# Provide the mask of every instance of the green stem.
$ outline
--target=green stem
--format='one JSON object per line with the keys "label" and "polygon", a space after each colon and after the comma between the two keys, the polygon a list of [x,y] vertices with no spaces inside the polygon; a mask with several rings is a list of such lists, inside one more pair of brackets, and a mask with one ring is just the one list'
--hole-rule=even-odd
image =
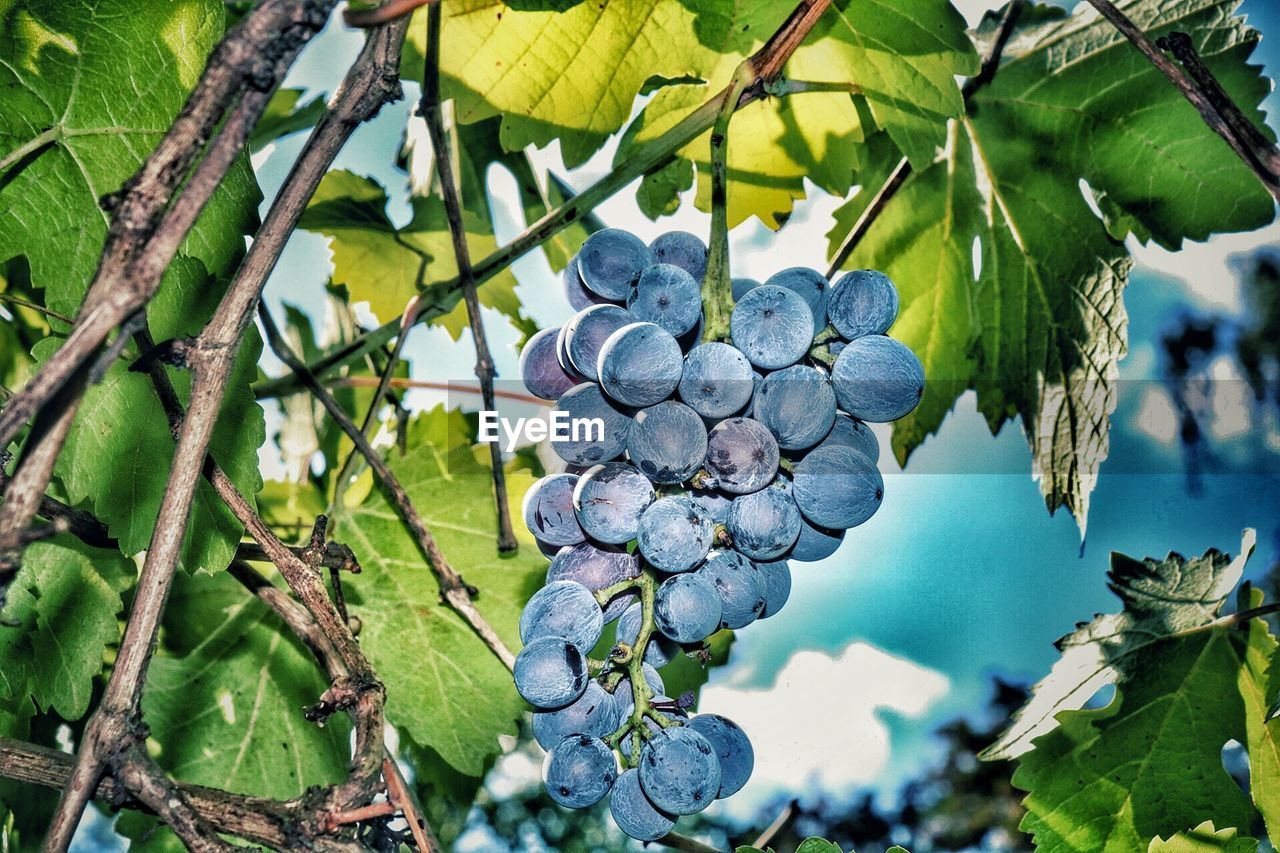
{"label": "green stem", "polygon": [[603,609],[612,599],[623,593],[639,587],[642,583],[641,578],[628,578],[613,585],[599,590],[594,593],[596,600]]}
{"label": "green stem", "polygon": [[729,262],[727,210],[727,154],[729,125],[742,90],[755,80],[752,62],[748,59],[739,66],[726,90],[714,123],[710,139],[711,189],[711,203],[712,213],[707,270],[702,285],[704,324],[702,340],[708,342],[727,340],[729,336],[729,316],[732,310],[733,301]]}
{"label": "green stem", "polygon": [[651,703],[654,694],[644,676],[643,668],[645,652],[654,632],[654,607],[658,581],[653,569],[645,566],[639,578],[630,583],[639,590],[641,607],[641,624],[626,665],[633,701],[633,712],[605,741],[611,748],[617,748],[623,739],[629,735],[633,738],[630,762],[633,766],[638,761],[640,741],[652,735],[645,722],[646,716],[664,727],[681,724],[665,717],[655,711]]}

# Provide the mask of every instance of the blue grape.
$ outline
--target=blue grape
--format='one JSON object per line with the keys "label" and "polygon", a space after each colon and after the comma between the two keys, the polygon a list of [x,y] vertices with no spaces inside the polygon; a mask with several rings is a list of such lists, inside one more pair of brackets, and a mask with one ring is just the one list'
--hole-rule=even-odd
{"label": "blue grape", "polygon": [[792,267],[778,272],[765,281],[765,285],[773,285],[783,287],[794,292],[802,298],[810,309],[813,319],[813,333],[816,334],[826,327],[828,316],[827,304],[831,286],[825,276],[814,270],[803,267]]}
{"label": "blue grape", "polygon": [[754,386],[750,363],[740,351],[726,343],[713,342],[694,347],[685,358],[685,370],[680,379],[680,398],[693,410],[705,418],[716,420],[738,414],[750,401]]}
{"label": "blue grape", "polygon": [[599,353],[605,342],[615,331],[636,321],[635,317],[624,308],[611,304],[592,305],[576,314],[565,324],[562,335],[563,343],[562,347],[573,369],[584,378],[595,382],[599,382],[598,367]]}
{"label": "blue grape", "polygon": [[814,562],[827,558],[836,552],[843,540],[846,532],[842,529],[831,529],[815,525],[802,515],[800,532],[789,556],[794,559],[807,562]]}
{"label": "blue grape", "polygon": [[691,570],[706,557],[714,539],[714,522],[708,517],[703,515],[691,499],[684,495],[661,497],[646,509],[640,520],[637,538],[639,551],[646,561],[659,570],[675,573]]}
{"label": "blue grape", "polygon": [[831,323],[844,339],[851,340],[868,335],[885,335],[896,319],[899,308],[899,297],[895,286],[887,276],[880,272],[872,270],[855,270],[844,275],[833,285],[828,304],[828,315]]}
{"label": "blue grape", "polygon": [[794,474],[794,499],[801,512],[814,524],[828,528],[847,529],[862,523],[874,514],[883,499],[883,479],[877,468],[861,453],[846,447],[816,448],[797,464]]}
{"label": "blue grape", "polygon": [[851,415],[867,422],[889,422],[905,416],[915,409],[923,395],[925,379],[922,366],[918,358],[908,347],[893,339],[877,334],[854,339],[838,356],[833,369],[832,380],[840,407]]}
{"label": "blue grape", "polygon": [[750,290],[760,286],[760,282],[756,280],[748,278],[740,278],[736,277],[731,279],[731,289],[733,298],[735,302],[741,299]]}
{"label": "blue grape", "polygon": [[523,383],[530,394],[545,400],[553,401],[578,383],[577,379],[565,371],[560,364],[556,352],[559,326],[541,330],[531,337],[520,353],[519,369]]}
{"label": "blue grape", "polygon": [[672,485],[689,480],[700,468],[707,452],[707,430],[702,420],[694,410],[683,404],[672,401],[665,401],[637,413],[630,428],[627,443],[627,456],[632,463],[654,483]]}
{"label": "blue grape", "polygon": [[[546,580],[548,584],[563,580],[575,581],[595,592],[639,576],[641,570],[638,556],[619,549],[598,546],[592,543],[585,542],[562,550],[555,554],[548,569]],[[635,592],[627,592],[617,596],[608,603],[603,612],[604,622],[610,622],[619,617],[638,597]]]}
{"label": "blue grape", "polygon": [[639,779],[639,770],[627,769],[619,776],[613,787],[609,802],[610,812],[616,825],[628,836],[642,842],[654,841],[666,835],[674,828],[675,820],[657,809],[642,791]]}
{"label": "blue grape", "polygon": [[590,589],[578,582],[565,580],[551,583],[537,591],[526,604],[520,619],[520,633],[522,641],[527,644],[541,637],[556,637],[567,640],[585,652],[589,652],[599,640],[603,629],[603,614]]}
{"label": "blue grape", "polygon": [[832,428],[826,437],[819,443],[818,447],[837,446],[846,446],[863,453],[874,463],[878,461],[880,449],[876,436],[866,424],[844,413],[838,413]]}
{"label": "blue grape", "polygon": [[677,338],[692,331],[701,317],[700,286],[683,268],[670,264],[659,263],[646,268],[632,289],[627,300],[627,308],[636,319],[658,325]]}
{"label": "blue grape", "polygon": [[715,714],[700,714],[692,718],[686,726],[702,735],[715,750],[721,770],[721,780],[717,798],[726,798],[738,792],[746,784],[754,768],[754,750],[745,732],[733,721]]}
{"label": "blue grape", "polygon": [[696,574],[678,574],[663,581],[656,593],[654,611],[654,625],[664,635],[681,644],[699,642],[714,632],[721,624],[722,610],[721,599],[712,583],[708,579]]}
{"label": "blue grape", "polygon": [[671,231],[663,234],[656,238],[649,246],[656,262],[660,264],[671,264],[681,268],[700,284],[705,276],[708,259],[708,249],[701,239],[694,235],[683,231]]}
{"label": "blue grape", "polygon": [[700,512],[717,524],[722,524],[726,522],[729,508],[732,503],[733,498],[717,490],[712,489],[693,492],[690,496]]}
{"label": "blue grape", "polygon": [[580,477],[573,494],[573,505],[582,530],[595,541],[607,544],[625,543],[635,538],[641,515],[656,497],[653,486],[647,478],[633,467],[625,463],[611,462],[595,466]]}
{"label": "blue grape", "polygon": [[562,272],[562,283],[565,294],[570,304],[576,312],[595,304],[603,304],[610,301],[605,298],[589,290],[583,282],[579,273],[578,257],[576,255],[569,263]]}
{"label": "blue grape", "polygon": [[617,766],[612,750],[599,738],[581,734],[563,738],[548,754],[544,768],[545,787],[550,797],[557,803],[565,807],[579,809],[589,807],[599,802],[609,793],[617,777]]}
{"label": "blue grape", "polygon": [[603,435],[597,438],[595,433],[584,430],[577,440],[551,441],[552,450],[570,464],[587,466],[615,459],[623,453],[632,420],[631,416],[606,397],[598,386],[590,383],[583,383],[566,392],[559,400],[553,412],[564,412],[572,426],[575,422],[582,425],[597,418],[603,425]]}
{"label": "blue grape", "polygon": [[757,421],[747,418],[738,417],[721,421],[708,433],[707,470],[714,478],[719,489],[730,494],[744,494],[762,489],[772,481],[778,469],[779,453],[777,442],[767,428]]}
{"label": "blue grape", "polygon": [[753,416],[770,430],[782,450],[803,450],[818,444],[831,430],[836,416],[836,395],[825,374],[816,368],[803,365],[795,365],[769,374],[763,379],[754,397]]}
{"label": "blue grape", "polygon": [[621,404],[637,407],[651,406],[664,400],[677,388],[683,370],[683,356],[678,343],[670,333],[653,323],[633,323],[614,332],[604,344],[599,357],[599,372],[601,385],[608,395]]}
{"label": "blue grape", "polygon": [[801,528],[801,514],[791,496],[782,488],[766,488],[759,491],[737,497],[730,508],[726,525],[736,550],[752,560],[768,560],[780,557],[794,545]]}
{"label": "blue grape", "polygon": [[603,229],[590,235],[581,247],[578,257],[579,274],[587,288],[599,295],[611,300],[619,301],[624,300],[631,286],[645,268],[653,263],[653,257],[648,247],[634,235],[618,229]]}
{"label": "blue grape", "polygon": [[[680,653],[678,646],[666,637],[656,634],[651,634],[642,663],[658,668],[663,667]],[[642,621],[643,613],[641,604],[635,603],[628,608],[619,619],[616,628],[616,642],[634,647]]]}
{"label": "blue grape", "polygon": [[813,335],[813,315],[805,301],[793,291],[774,285],[763,285],[747,292],[734,308],[730,318],[730,332],[733,343],[754,366],[767,370],[778,369],[798,362],[808,351]]}
{"label": "blue grape", "polygon": [[522,513],[526,526],[539,542],[555,547],[577,544],[585,540],[585,535],[576,518],[573,505],[573,493],[579,478],[570,474],[557,474],[541,478],[526,492],[523,502]]}
{"label": "blue grape", "polygon": [[680,398],[697,413],[706,418],[718,420],[739,413],[750,401],[754,385],[752,369],[745,356],[735,347],[719,342],[709,342],[693,348],[685,358],[683,373],[678,387]]}
{"label": "blue grape", "polygon": [[703,578],[713,586],[721,602],[721,627],[737,630],[758,619],[766,604],[764,581],[755,563],[734,550],[714,551],[694,576]]}
{"label": "blue grape", "polygon": [[766,604],[759,617],[761,619],[769,618],[779,612],[788,601],[791,591],[792,577],[788,561],[784,559],[755,563],[763,581]]}
{"label": "blue grape", "polygon": [[622,722],[622,709],[611,695],[597,682],[591,681],[581,697],[563,708],[552,711],[535,711],[532,716],[532,730],[536,741],[546,750],[550,750],[565,737],[576,734],[602,738],[614,732]]}
{"label": "blue grape", "polygon": [[514,665],[514,679],[518,692],[530,704],[539,709],[561,708],[577,700],[585,691],[589,680],[586,659],[577,646],[561,638],[541,637],[524,646],[517,656]]}
{"label": "blue grape", "polygon": [[714,800],[720,789],[721,773],[717,754],[705,737],[687,726],[663,728],[655,733],[645,744],[641,751],[639,767],[639,778],[643,792],[658,809],[676,815],[687,815],[702,811]]}

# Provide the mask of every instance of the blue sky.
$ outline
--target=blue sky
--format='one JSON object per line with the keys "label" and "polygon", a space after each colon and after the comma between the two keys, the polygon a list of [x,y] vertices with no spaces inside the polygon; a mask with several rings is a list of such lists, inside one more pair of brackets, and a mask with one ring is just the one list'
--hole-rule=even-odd
{"label": "blue sky", "polygon": [[[1259,527],[1259,549],[1251,567],[1259,572],[1274,560],[1280,479],[1239,473],[1208,476],[1198,497],[1188,496],[1177,448],[1144,430],[1138,421],[1160,395],[1153,385],[1158,331],[1178,309],[1232,308],[1240,300],[1224,263],[1231,253],[1278,241],[1275,227],[1261,233],[1216,240],[1177,254],[1143,249],[1127,293],[1131,353],[1122,364],[1121,404],[1113,420],[1113,449],[1093,496],[1085,549],[1074,521],[1064,512],[1050,518],[1029,473],[1028,449],[1018,426],[1009,425],[993,438],[966,396],[946,424],[913,455],[907,473],[896,473],[886,455],[886,502],[875,518],[850,534],[840,552],[823,563],[796,565],[793,599],[780,615],[741,632],[731,665],[714,676],[702,710],[748,714],[763,730],[752,732],[766,766],[741,797],[738,814],[769,793],[771,785],[803,786],[814,780],[833,788],[870,783],[887,792],[935,756],[929,733],[943,720],[981,708],[993,673],[1030,680],[1044,674],[1054,658],[1053,640],[1096,611],[1115,608],[1104,577],[1109,551],[1157,556],[1171,549],[1194,554],[1213,546],[1236,552],[1243,526]],[[744,224],[733,232],[734,272],[762,278],[778,268],[799,264],[821,266],[833,199],[803,202],[785,231],[786,251],[773,234],[757,224]],[[389,188],[402,216],[404,175],[391,168],[415,88],[408,84],[406,101],[389,107],[339,155],[337,167],[375,176]],[[268,299],[315,307],[329,269],[324,240],[299,231],[268,286]],[[417,330],[407,350],[417,378],[470,379],[474,357],[468,342],[454,343],[441,331]],[[329,92],[359,45],[359,36],[334,27],[307,50],[289,83]],[[558,324],[571,314],[554,276],[537,253],[515,265],[522,299],[540,325]],[[607,224],[631,229],[647,238],[675,227],[705,233],[708,218],[688,208],[655,225],[642,217],[625,191],[598,211]],[[1268,37],[1254,58],[1280,74],[1280,9],[1267,0],[1247,0],[1241,8]],[[515,332],[495,313],[486,317],[501,374],[515,376]],[[269,193],[278,184],[302,142],[294,137],[259,159],[260,177]],[[611,150],[567,177],[579,188],[607,170]],[[495,174],[489,190],[499,199],[509,197],[510,179]],[[512,217],[501,224],[500,241],[517,232],[522,224]],[[1273,124],[1280,101],[1274,92],[1267,102]],[[437,399],[421,393],[410,401],[427,406]],[[960,459],[968,470],[1006,473],[955,473]],[[543,163],[557,163],[552,150],[539,156]]]}

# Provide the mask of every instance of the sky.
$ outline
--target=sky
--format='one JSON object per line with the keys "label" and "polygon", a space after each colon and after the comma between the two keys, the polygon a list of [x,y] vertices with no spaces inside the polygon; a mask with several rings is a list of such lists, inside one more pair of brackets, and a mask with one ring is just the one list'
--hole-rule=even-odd
{"label": "sky", "polygon": [[[739,632],[731,663],[713,673],[699,710],[730,715],[747,729],[757,749],[757,772],[742,794],[717,807],[743,818],[777,790],[841,792],[868,786],[886,796],[938,756],[930,734],[941,722],[982,709],[994,674],[1031,681],[1045,673],[1056,656],[1051,642],[1082,620],[1117,606],[1104,581],[1110,551],[1140,556],[1238,549],[1243,527],[1259,528],[1259,548],[1250,568],[1255,575],[1275,560],[1279,480],[1247,464],[1205,478],[1200,494],[1188,496],[1179,451],[1168,428],[1169,400],[1157,381],[1159,331],[1181,310],[1237,312],[1241,299],[1229,259],[1254,247],[1280,244],[1280,226],[1257,232],[1221,237],[1174,252],[1132,245],[1138,263],[1128,287],[1130,353],[1122,363],[1120,405],[1112,420],[1112,451],[1093,496],[1086,542],[1065,510],[1051,518],[1030,475],[1027,445],[1016,424],[992,437],[969,394],[962,398],[937,435],[925,441],[903,471],[883,452],[887,500],[874,518],[850,534],[836,555],[818,564],[795,564],[792,599],[779,615]],[[733,272],[762,280],[778,269],[794,265],[825,266],[825,238],[837,200],[814,191],[779,236],[753,221],[733,229],[731,248]],[[405,218],[405,176],[392,167],[415,88],[407,84],[405,101],[388,107],[341,152],[335,166],[374,176],[392,191],[394,217]],[[267,299],[276,311],[283,300],[316,312],[330,265],[324,238],[298,231],[267,286]],[[459,380],[471,378],[474,356],[467,338],[455,344],[443,331],[419,328],[406,349],[416,379]],[[329,92],[359,46],[361,36],[334,26],[307,49],[287,84]],[[572,313],[542,255],[536,252],[514,265],[523,304],[540,326],[561,324]],[[706,234],[709,219],[686,203],[677,214],[655,223],[642,216],[625,190],[596,210],[607,225],[629,229],[647,240],[672,228]],[[1240,385],[1223,381],[1215,428],[1227,447],[1267,428],[1232,391]],[[1246,0],[1241,9],[1267,37],[1255,57],[1273,76],[1280,73],[1280,11],[1272,0]],[[302,141],[294,136],[254,158],[268,196],[278,186]],[[500,375],[515,377],[517,333],[500,315],[485,312]],[[608,170],[612,146],[575,172],[565,172],[553,147],[537,156],[580,189]],[[524,225],[509,203],[514,184],[506,173],[493,172],[489,189],[508,211],[498,223],[500,243]],[[414,391],[409,405],[432,406],[441,397]],[[269,448],[262,455],[268,474],[282,470]],[[1274,91],[1266,103],[1273,127],[1280,101]],[[972,20],[987,4],[965,2],[961,8]],[[888,432],[877,428],[886,449]]]}

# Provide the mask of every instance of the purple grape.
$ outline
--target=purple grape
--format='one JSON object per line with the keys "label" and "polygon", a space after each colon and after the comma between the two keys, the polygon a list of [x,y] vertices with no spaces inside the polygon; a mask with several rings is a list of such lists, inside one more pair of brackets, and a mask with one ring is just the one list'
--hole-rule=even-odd
{"label": "purple grape", "polygon": [[[623,453],[632,420],[630,415],[605,396],[597,385],[586,383],[573,387],[562,396],[553,410],[553,423],[562,411],[570,429],[570,440],[551,442],[552,449],[564,460],[575,465],[592,465],[617,458]],[[590,429],[597,419],[603,427],[603,433],[598,435]],[[581,430],[574,440],[572,430],[576,426]]]}
{"label": "purple grape", "polygon": [[744,494],[760,490],[769,484],[778,470],[779,454],[777,443],[768,429],[757,421],[747,418],[738,417],[722,421],[711,430],[708,441],[707,470],[715,478],[718,489],[731,494]]}
{"label": "purple grape", "polygon": [[557,343],[560,327],[552,327],[538,332],[530,338],[521,352],[519,362],[519,369],[523,383],[530,394],[545,400],[555,401],[579,381],[563,369],[557,355]]}
{"label": "purple grape", "polygon": [[878,335],[870,335],[854,339],[838,356],[833,369],[832,381],[840,408],[855,417],[867,422],[889,422],[906,416],[918,405],[924,393],[925,377],[920,360],[908,347],[893,339]]}
{"label": "purple grape", "polygon": [[578,255],[579,274],[586,287],[597,294],[611,300],[621,301],[625,298],[632,285],[644,269],[653,263],[652,253],[644,243],[632,234],[618,229],[603,229],[590,235],[583,244]]}
{"label": "purple grape", "polygon": [[627,308],[636,319],[658,325],[677,338],[692,331],[701,319],[700,286],[686,271],[675,265],[659,263],[645,269],[632,289],[627,300]]}
{"label": "purple grape", "polygon": [[642,410],[635,415],[628,435],[627,456],[631,462],[654,483],[672,485],[689,480],[700,468],[707,452],[707,432],[702,420],[695,411],[681,403],[667,401]]}
{"label": "purple grape", "polygon": [[828,314],[832,324],[843,338],[850,341],[868,335],[885,335],[896,319],[899,311],[899,298],[896,288],[890,279],[881,272],[872,270],[856,270],[842,275],[831,290],[828,306]]}
{"label": "purple grape", "polygon": [[538,541],[550,546],[559,547],[576,544],[584,541],[585,535],[576,518],[573,506],[573,494],[579,478],[569,474],[557,474],[541,478],[526,492],[523,502],[522,513],[526,526]]}
{"label": "purple grape", "polygon": [[730,318],[730,330],[733,343],[755,367],[769,370],[778,369],[796,363],[808,352],[813,336],[813,315],[805,301],[793,291],[774,285],[763,285],[747,292],[734,308]]}
{"label": "purple grape", "polygon": [[566,323],[562,334],[564,351],[573,369],[588,380],[599,382],[597,368],[600,351],[608,337],[622,327],[635,322],[635,318],[624,308],[612,304],[593,305],[577,313]]}
{"label": "purple grape", "polygon": [[651,243],[649,247],[657,263],[674,265],[684,270],[700,285],[705,276],[708,259],[708,249],[701,239],[690,233],[682,231],[673,231],[662,234]]}
{"label": "purple grape", "polygon": [[813,319],[813,333],[817,334],[827,326],[827,305],[831,287],[825,276],[814,270],[803,267],[792,267],[778,272],[766,280],[765,284],[783,287],[794,292],[802,298],[810,309]]}
{"label": "purple grape", "polygon": [[[639,576],[641,570],[638,556],[619,549],[584,542],[577,545],[561,549],[554,557],[548,569],[546,580],[548,584],[563,580],[576,581],[594,592]],[[604,621],[609,622],[620,617],[627,608],[639,598],[636,592],[626,592],[612,599],[604,609]]]}

